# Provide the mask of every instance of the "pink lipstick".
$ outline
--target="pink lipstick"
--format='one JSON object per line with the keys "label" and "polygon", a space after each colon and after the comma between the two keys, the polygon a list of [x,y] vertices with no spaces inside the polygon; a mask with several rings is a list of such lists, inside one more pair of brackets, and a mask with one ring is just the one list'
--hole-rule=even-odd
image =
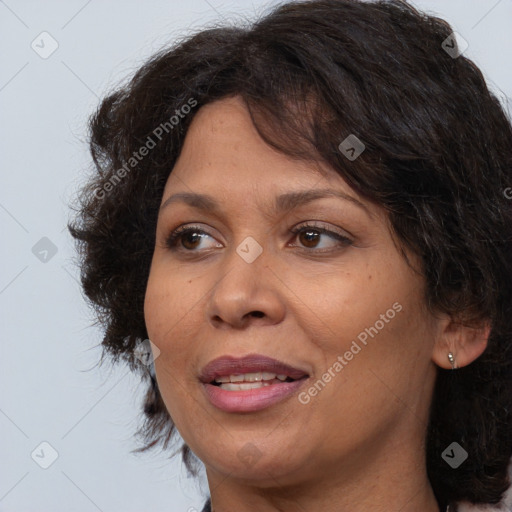
{"label": "pink lipstick", "polygon": [[214,406],[226,412],[252,412],[264,409],[283,400],[296,392],[305,382],[309,376],[306,371],[263,355],[252,354],[241,358],[230,356],[225,356],[217,358],[206,365],[201,372],[199,378],[202,383],[207,397]]}

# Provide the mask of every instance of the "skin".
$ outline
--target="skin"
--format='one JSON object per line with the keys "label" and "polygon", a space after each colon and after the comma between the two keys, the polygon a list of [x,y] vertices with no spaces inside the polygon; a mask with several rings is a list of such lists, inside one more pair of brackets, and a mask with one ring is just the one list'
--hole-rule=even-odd
{"label": "skin", "polygon": [[[220,203],[220,212],[203,211],[178,201],[161,208],[156,229],[156,244],[145,298],[145,316],[149,337],[161,352],[155,363],[158,384],[166,406],[185,442],[204,463],[215,512],[331,511],[435,512],[439,510],[426,474],[424,451],[426,430],[437,365],[449,369],[448,352],[452,350],[459,368],[473,361],[484,351],[489,330],[464,328],[448,316],[427,312],[424,299],[424,280],[399,254],[383,209],[360,198],[333,169],[292,159],[270,148],[259,136],[240,97],[233,97],[203,106],[192,121],[181,153],[164,189],[162,204],[174,193],[191,192],[210,194]],[[307,371],[310,377],[301,392],[322,377],[364,329],[374,325],[396,302],[402,307],[307,405],[300,402],[296,394],[264,410],[248,413],[227,413],[211,405],[197,376],[209,361],[223,355],[264,354]],[[339,197],[327,197],[276,214],[271,209],[275,196],[287,192],[320,188],[338,190],[360,201],[363,206]],[[198,240],[185,236],[172,251],[164,242],[172,231],[185,224],[197,225],[208,234]],[[352,242],[344,244],[324,233],[313,239],[289,229],[311,222],[349,237]],[[247,263],[235,250],[250,235],[264,250],[252,263]],[[249,448],[258,454],[250,464],[238,455]],[[410,258],[419,269],[420,263],[411,253]]]}

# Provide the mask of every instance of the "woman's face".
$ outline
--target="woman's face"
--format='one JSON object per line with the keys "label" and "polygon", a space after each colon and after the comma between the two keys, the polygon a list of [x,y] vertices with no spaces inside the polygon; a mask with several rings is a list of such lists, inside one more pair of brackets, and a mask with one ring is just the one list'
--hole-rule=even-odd
{"label": "woman's face", "polygon": [[[185,442],[205,464],[210,478],[235,477],[246,482],[296,482],[346,470],[350,474],[375,460],[419,449],[423,442],[435,373],[431,352],[440,326],[424,307],[422,278],[407,265],[393,242],[383,210],[361,199],[332,169],[322,173],[312,164],[291,159],[268,146],[259,137],[242,102],[236,97],[207,105],[198,112],[189,129],[183,149],[166,185],[157,224],[156,244],[145,300],[145,316],[149,337],[161,352],[155,363],[158,384],[168,410]],[[191,231],[169,242],[170,235],[179,227],[190,227]],[[264,358],[272,358],[296,370],[274,365]],[[208,195],[208,200],[194,198],[194,194]],[[217,377],[229,384],[210,383]],[[242,379],[253,384],[231,384]]]}

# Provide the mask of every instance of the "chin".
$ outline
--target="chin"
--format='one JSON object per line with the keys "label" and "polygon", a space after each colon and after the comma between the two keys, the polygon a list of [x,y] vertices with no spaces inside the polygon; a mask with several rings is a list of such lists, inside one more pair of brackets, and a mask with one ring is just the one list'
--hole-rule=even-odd
{"label": "chin", "polygon": [[[290,481],[297,482],[297,471],[304,471],[308,457],[302,457],[295,451],[286,448],[280,442],[281,447],[266,448],[247,440],[236,443],[232,440],[225,445],[216,443],[218,449],[214,452],[202,452],[201,457],[207,468],[221,474],[230,475],[248,484],[257,484],[263,487],[274,487],[277,479],[282,486],[290,476]],[[294,458],[289,458],[292,453]]]}

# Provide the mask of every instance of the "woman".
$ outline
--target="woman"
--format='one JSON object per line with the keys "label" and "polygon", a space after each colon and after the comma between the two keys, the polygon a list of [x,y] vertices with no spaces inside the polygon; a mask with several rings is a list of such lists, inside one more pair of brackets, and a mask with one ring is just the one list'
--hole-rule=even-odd
{"label": "woman", "polygon": [[[512,371],[510,318],[512,313],[512,209],[506,191],[512,182],[512,128],[497,99],[488,90],[479,68],[459,53],[452,30],[446,22],[424,15],[402,1],[317,0],[284,4],[251,26],[208,29],[152,57],[127,85],[105,98],[91,121],[91,153],[98,170],[82,194],[81,211],[70,229],[81,249],[83,287],[105,328],[104,349],[116,360],[123,359],[148,382],[141,433],[149,446],[167,448],[177,430],[185,442],[181,453],[191,473],[204,462],[211,496],[204,511],[462,511],[481,504],[505,511],[509,505],[507,469],[512,452]],[[137,356],[149,339],[154,361]]]}

